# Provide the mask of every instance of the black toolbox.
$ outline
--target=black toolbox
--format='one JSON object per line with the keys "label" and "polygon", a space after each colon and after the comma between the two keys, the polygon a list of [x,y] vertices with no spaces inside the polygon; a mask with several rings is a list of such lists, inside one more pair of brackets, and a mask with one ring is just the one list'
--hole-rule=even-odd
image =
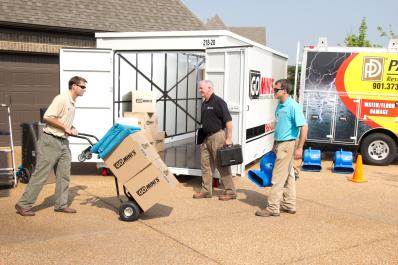
{"label": "black toolbox", "polygon": [[243,162],[242,151],[241,145],[237,144],[235,145],[225,146],[219,149],[218,153],[220,164],[223,167],[227,166],[240,164]]}

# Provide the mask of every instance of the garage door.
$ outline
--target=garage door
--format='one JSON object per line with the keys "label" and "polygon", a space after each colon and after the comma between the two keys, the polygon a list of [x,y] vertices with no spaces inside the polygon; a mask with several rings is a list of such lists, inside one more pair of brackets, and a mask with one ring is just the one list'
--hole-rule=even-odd
{"label": "garage door", "polygon": [[[47,107],[51,102],[54,96],[59,93],[59,60],[58,56],[20,54],[0,53],[0,103],[10,104],[11,107],[14,139],[14,145],[21,145],[21,131],[20,123],[27,122],[39,121],[40,117],[40,108]],[[0,146],[7,146],[9,142],[9,137],[3,134],[8,131],[7,113],[3,107],[0,111]]]}

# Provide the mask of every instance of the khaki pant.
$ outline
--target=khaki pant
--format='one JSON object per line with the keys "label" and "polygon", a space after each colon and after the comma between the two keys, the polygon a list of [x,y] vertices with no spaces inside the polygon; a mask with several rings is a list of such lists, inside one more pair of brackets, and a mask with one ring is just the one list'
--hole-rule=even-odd
{"label": "khaki pant", "polygon": [[220,131],[206,138],[200,147],[201,155],[202,186],[201,192],[208,192],[212,195],[212,178],[215,167],[219,171],[224,188],[226,192],[231,193],[235,193],[235,189],[232,178],[231,174],[231,170],[230,166],[226,167],[221,167],[219,161],[217,152],[219,148],[223,147],[225,143],[225,133],[222,129]]}
{"label": "khaki pant", "polygon": [[67,139],[62,139],[43,133],[38,142],[38,155],[35,170],[31,177],[24,193],[17,204],[23,208],[30,209],[36,201],[38,196],[44,185],[51,169],[54,169],[56,177],[55,204],[55,209],[60,209],[66,207],[68,203],[69,185],[71,162],[71,155],[69,147],[69,143]]}
{"label": "khaki pant", "polygon": [[268,203],[267,210],[274,213],[279,213],[281,204],[285,209],[295,210],[296,206],[296,197],[295,180],[295,176],[293,166],[293,158],[295,147],[295,141],[290,141],[286,142],[277,143],[276,148],[276,159],[272,177],[272,187],[268,197]]}

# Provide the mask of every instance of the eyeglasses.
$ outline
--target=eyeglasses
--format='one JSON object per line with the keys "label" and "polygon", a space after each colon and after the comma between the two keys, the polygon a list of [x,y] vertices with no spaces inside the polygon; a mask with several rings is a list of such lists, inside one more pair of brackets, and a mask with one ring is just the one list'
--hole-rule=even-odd
{"label": "eyeglasses", "polygon": [[82,89],[86,89],[86,86],[78,85],[76,83],[76,86],[78,86]]}
{"label": "eyeglasses", "polygon": [[276,88],[275,88],[274,89],[274,93],[276,93],[282,90],[285,90],[281,88],[280,89]]}

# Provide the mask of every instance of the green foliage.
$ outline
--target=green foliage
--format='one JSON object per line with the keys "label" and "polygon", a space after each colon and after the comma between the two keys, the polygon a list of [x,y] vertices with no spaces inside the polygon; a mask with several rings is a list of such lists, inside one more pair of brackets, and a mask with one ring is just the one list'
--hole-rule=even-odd
{"label": "green foliage", "polygon": [[367,36],[366,32],[367,28],[366,19],[367,18],[363,17],[361,23],[360,28],[359,26],[359,31],[358,35],[354,34],[355,33],[350,33],[346,36],[345,41],[345,45],[348,47],[371,47],[376,45],[372,45],[368,39],[367,41]]}
{"label": "green foliage", "polygon": [[377,27],[378,32],[380,33],[380,37],[386,37],[390,39],[390,38],[394,38],[394,39],[398,38],[398,36],[393,30],[391,24],[389,26],[389,30],[388,32],[384,31],[384,29],[380,26]]}
{"label": "green foliage", "polygon": [[[293,88],[295,81],[295,74],[296,66],[294,65],[288,65],[287,72],[287,78],[288,82],[292,85]],[[298,76],[297,85],[297,89],[296,94],[297,92],[297,98],[299,94],[300,84],[301,66],[299,66],[298,69]]]}

